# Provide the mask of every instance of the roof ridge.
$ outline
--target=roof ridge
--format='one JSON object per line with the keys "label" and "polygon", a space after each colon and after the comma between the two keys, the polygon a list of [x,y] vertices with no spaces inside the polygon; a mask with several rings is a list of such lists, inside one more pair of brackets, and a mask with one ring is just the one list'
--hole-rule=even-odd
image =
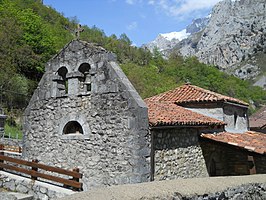
{"label": "roof ridge", "polygon": [[203,125],[207,126],[218,125],[226,125],[223,121],[204,115],[178,105],[174,102],[170,101],[147,100],[146,98],[145,103],[148,105],[149,122],[151,126],[180,125]]}
{"label": "roof ridge", "polygon": [[148,98],[149,100],[166,101],[174,102],[178,103],[199,102],[204,102],[212,101],[210,102],[218,101],[231,102],[246,106],[248,106],[249,105],[245,102],[236,98],[224,95],[195,85],[187,84],[185,84],[173,89],[156,95]]}

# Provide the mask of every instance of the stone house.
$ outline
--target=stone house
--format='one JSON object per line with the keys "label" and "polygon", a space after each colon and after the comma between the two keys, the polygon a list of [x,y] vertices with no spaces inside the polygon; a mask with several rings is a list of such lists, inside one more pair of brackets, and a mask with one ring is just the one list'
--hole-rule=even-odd
{"label": "stone house", "polygon": [[83,174],[82,182],[84,191],[94,187],[109,185],[144,182],[149,180],[150,172],[150,141],[148,131],[148,124],[147,107],[118,65],[113,54],[96,45],[78,40],[73,40],[68,44],[46,64],[45,72],[24,113],[24,136],[23,157],[27,159],[37,159],[41,162],[50,165],[70,169],[78,167]]}
{"label": "stone house", "polygon": [[266,173],[266,134],[258,132],[250,131],[242,133],[236,133],[222,132],[214,134],[201,134],[200,143],[206,163],[210,176],[224,176],[256,174],[261,174]]}
{"label": "stone house", "polygon": [[208,173],[205,163],[203,153],[199,143],[199,135],[201,131],[210,129],[221,130],[225,123],[222,121],[194,112],[168,101],[154,101],[152,98],[144,100],[149,108],[149,119],[151,138],[151,180],[160,180],[180,178],[207,177]]}
{"label": "stone house", "polygon": [[261,132],[266,133],[266,106],[263,107],[257,111],[257,112],[250,116],[250,130],[257,131]]}
{"label": "stone house", "polygon": [[228,175],[238,175],[254,173],[266,173],[265,165],[266,153],[266,135],[259,133],[249,131],[247,114],[248,104],[237,99],[226,96],[189,84],[185,84],[173,90],[145,99],[148,108],[149,120],[152,144],[151,149],[152,177],[155,180],[160,180],[176,178],[186,178],[207,176]]}

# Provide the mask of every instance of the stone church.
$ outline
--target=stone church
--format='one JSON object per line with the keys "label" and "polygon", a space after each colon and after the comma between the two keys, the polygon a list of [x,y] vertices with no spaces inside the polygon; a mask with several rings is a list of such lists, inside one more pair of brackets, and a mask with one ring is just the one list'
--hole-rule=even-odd
{"label": "stone church", "polygon": [[37,88],[34,93],[24,114],[24,138],[23,157],[29,159],[37,159],[41,162],[50,165],[70,169],[79,167],[82,174],[83,189],[105,185],[113,185],[148,181],[150,174],[150,142],[148,132],[148,123],[147,108],[145,104],[115,61],[115,56],[111,53],[98,46],[78,40],[73,40],[68,44],[46,64],[45,72]]}
{"label": "stone church", "polygon": [[45,72],[24,113],[24,137],[23,158],[28,159],[37,159],[42,163],[68,169],[78,167],[82,175],[83,191],[95,187],[181,178],[189,178],[225,175],[239,175],[257,173],[266,173],[266,134],[249,131],[249,126],[247,113],[248,104],[239,100],[219,94],[188,84],[179,87],[173,90],[148,98],[143,101],[116,62],[115,55],[98,46],[79,40],[73,40],[68,44],[46,64]]}

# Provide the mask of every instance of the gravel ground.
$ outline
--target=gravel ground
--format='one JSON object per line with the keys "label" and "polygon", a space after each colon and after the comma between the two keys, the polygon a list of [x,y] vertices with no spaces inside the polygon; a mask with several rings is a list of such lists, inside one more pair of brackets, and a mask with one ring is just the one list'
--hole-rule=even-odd
{"label": "gravel ground", "polygon": [[179,179],[175,180],[154,182],[137,184],[127,185],[113,186],[105,188],[92,189],[92,190],[86,192],[82,192],[62,198],[61,200],[120,200],[147,199],[169,199],[166,197],[171,197],[180,195],[183,196],[188,196],[201,195],[219,192],[227,189],[228,188],[239,186],[244,184],[253,183],[266,183],[266,175],[259,175],[240,176],[228,177],[197,178],[191,179]]}

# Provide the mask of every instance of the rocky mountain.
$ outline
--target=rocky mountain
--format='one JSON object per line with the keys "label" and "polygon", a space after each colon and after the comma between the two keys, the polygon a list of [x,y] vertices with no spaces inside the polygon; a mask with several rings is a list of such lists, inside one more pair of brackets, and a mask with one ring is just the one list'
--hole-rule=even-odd
{"label": "rocky mountain", "polygon": [[263,61],[266,60],[266,10],[265,6],[266,4],[265,0],[241,0],[237,1],[225,0],[218,3],[213,9],[210,20],[206,27],[201,34],[190,38],[179,45],[181,54],[185,56],[190,56],[194,55],[198,57],[199,60],[207,64],[215,65],[222,70],[235,75],[243,79],[251,79],[260,81],[260,78],[263,78],[263,74],[266,70],[266,68]]}
{"label": "rocky mountain", "polygon": [[164,55],[166,56],[173,48],[183,40],[187,38],[192,34],[194,34],[200,31],[205,28],[210,18],[210,16],[209,16],[202,18],[194,19],[191,24],[186,27],[186,29],[184,29],[178,32],[172,32],[168,33],[160,34],[156,37],[156,39],[147,44],[146,44],[142,46],[148,48],[152,53],[155,48],[156,48]]}
{"label": "rocky mountain", "polygon": [[192,34],[199,32],[204,29],[207,25],[210,19],[211,15],[209,15],[203,18],[194,19],[191,24],[186,27],[186,32]]}
{"label": "rocky mountain", "polygon": [[155,40],[147,44],[143,45],[144,48],[148,48],[152,53],[155,49],[159,50],[162,54],[166,56],[178,43],[189,36],[190,34],[186,32],[186,29],[183,30],[179,32],[172,32],[158,35]]}
{"label": "rocky mountain", "polygon": [[221,70],[239,77],[242,79],[248,79],[254,82],[255,85],[258,85],[266,88],[266,4],[266,0],[223,0],[215,5],[211,13],[211,17],[205,20],[194,20],[193,23],[186,28],[186,33],[191,35],[174,44],[169,43],[168,46],[172,48],[167,50],[168,54],[171,51],[179,51],[184,56],[196,56],[201,62],[215,66]]}

